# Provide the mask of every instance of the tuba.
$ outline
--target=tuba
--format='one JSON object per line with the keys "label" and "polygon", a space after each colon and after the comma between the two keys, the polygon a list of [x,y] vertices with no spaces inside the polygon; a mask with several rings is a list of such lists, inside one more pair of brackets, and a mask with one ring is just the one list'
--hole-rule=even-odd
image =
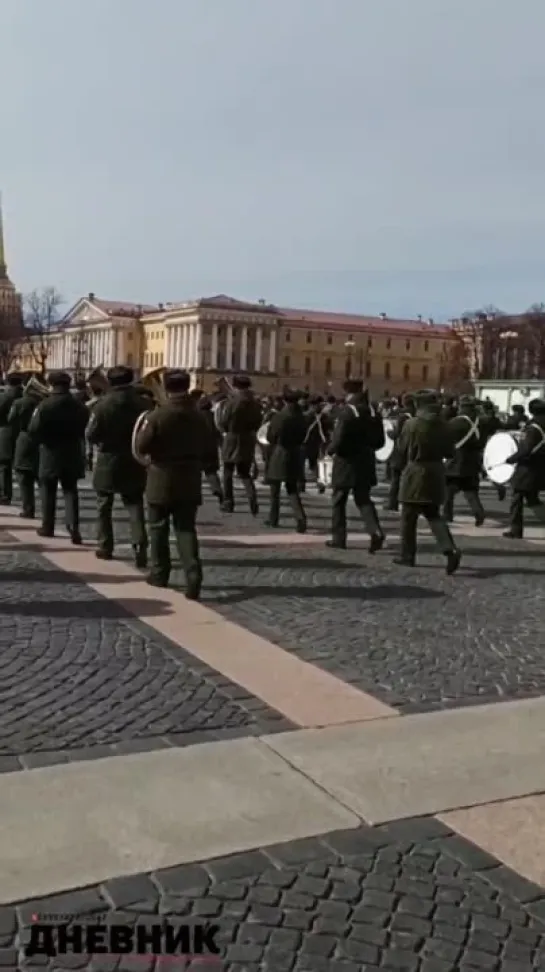
{"label": "tuba", "polygon": [[40,400],[45,398],[50,394],[50,390],[41,373],[31,373],[30,377],[24,385],[24,392],[29,393]]}
{"label": "tuba", "polygon": [[[141,384],[152,393],[156,404],[159,405],[165,404],[167,400],[167,395],[163,380],[165,372],[169,369],[165,367],[159,367],[150,372],[141,379]],[[133,457],[139,464],[145,466],[149,465],[149,458],[140,454],[138,447],[138,436],[149,413],[149,409],[141,413],[138,417],[133,428],[131,446]]]}

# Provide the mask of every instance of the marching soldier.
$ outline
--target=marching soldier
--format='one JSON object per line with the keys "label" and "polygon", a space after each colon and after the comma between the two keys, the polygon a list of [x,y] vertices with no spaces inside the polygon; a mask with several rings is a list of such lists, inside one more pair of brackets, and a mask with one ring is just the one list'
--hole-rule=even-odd
{"label": "marching soldier", "polygon": [[318,485],[318,493],[324,493],[325,487],[319,480],[319,470],[318,463],[326,448],[328,441],[328,437],[325,420],[322,412],[323,406],[323,400],[321,396],[312,396],[309,401],[310,406],[305,415],[307,427],[303,445],[305,457],[308,464],[309,472]]}
{"label": "marching soldier", "polygon": [[394,448],[391,456],[389,460],[390,478],[390,482],[388,500],[385,506],[385,510],[390,511],[397,511],[399,507],[399,495],[402,466],[398,443],[404,426],[407,421],[415,415],[415,406],[414,397],[410,395],[404,395],[402,401],[402,408],[395,417],[395,424],[393,430],[389,434],[394,442]]}
{"label": "marching soldier", "polygon": [[531,419],[524,429],[515,454],[506,461],[516,467],[511,481],[512,493],[510,508],[510,528],[502,535],[510,539],[522,539],[524,528],[524,504],[528,506],[541,524],[545,524],[545,505],[540,501],[539,492],[545,488],[545,400],[535,399],[530,402],[528,407]]}
{"label": "marching soldier", "polygon": [[507,418],[504,425],[505,430],[510,431],[519,431],[526,425],[527,419],[523,406],[519,404],[516,404],[512,406],[511,414]]}
{"label": "marching soldier", "polygon": [[15,442],[14,461],[13,465],[18,481],[21,500],[21,517],[34,520],[35,514],[35,486],[38,475],[38,445],[28,433],[28,428],[32,417],[42,398],[38,392],[29,387],[24,389],[22,397],[16,399],[9,413],[8,422],[12,429]]}
{"label": "marching soldier", "polygon": [[[482,435],[482,442],[483,452],[488,441],[492,436],[503,428],[501,420],[497,414],[493,403],[488,399],[481,402],[481,413],[479,423]],[[499,500],[503,502],[506,497],[506,487],[503,485],[495,484],[496,492]],[[481,478],[485,478],[484,469],[481,473]]]}
{"label": "marching soldier", "polygon": [[190,393],[197,403],[198,407],[207,423],[210,431],[210,442],[211,450],[210,455],[206,457],[203,468],[204,477],[213,495],[222,507],[224,501],[223,492],[219,475],[220,462],[219,457],[219,451],[221,444],[222,436],[216,424],[213,412],[212,402],[201,389],[194,389]]}
{"label": "marching soldier", "polygon": [[22,383],[21,376],[17,373],[12,373],[7,375],[4,388],[0,395],[0,504],[10,505],[12,501],[13,489],[13,464],[15,440],[14,430],[8,420],[13,405],[22,395]]}
{"label": "marching soldier", "polygon": [[[102,375],[100,381],[96,372],[89,376],[88,383],[89,388],[92,394],[90,398],[85,402],[89,410],[89,414],[92,415],[94,409],[103,396],[105,392]],[[88,439],[87,441],[86,467],[88,472],[92,472],[93,468],[94,452],[92,443]]]}
{"label": "marching soldier", "polygon": [[455,544],[447,523],[440,514],[445,495],[445,473],[443,460],[452,453],[451,439],[436,396],[432,392],[416,396],[417,415],[406,422],[399,443],[399,450],[403,466],[400,488],[401,514],[401,545],[400,556],[394,559],[394,563],[405,566],[415,567],[417,548],[417,528],[419,516],[425,517],[441,552],[446,557],[446,573],[451,576],[458,569],[462,556]]}
{"label": "marching soldier", "polygon": [[281,502],[281,488],[283,483],[285,488],[296,523],[297,532],[303,534],[307,529],[306,516],[299,493],[299,485],[304,479],[304,457],[303,446],[307,429],[307,424],[296,392],[286,391],[284,395],[284,407],[271,418],[268,428],[267,437],[270,448],[265,473],[265,480],[270,486],[270,502],[269,515],[265,525],[278,528]]}
{"label": "marching soldier", "polygon": [[98,448],[92,485],[97,495],[97,548],[95,554],[98,559],[109,560],[113,558],[114,536],[112,515],[115,496],[119,495],[128,515],[131,540],[135,565],[139,568],[147,567],[147,537],[145,525],[143,498],[146,480],[146,471],[134,458],[132,452],[132,435],[135,423],[140,414],[148,409],[146,402],[133,385],[133,369],[121,366],[108,369],[107,378],[110,388],[96,402],[92,410],[86,435],[89,446]]}
{"label": "marching soldier", "polygon": [[454,501],[458,492],[462,492],[475,519],[475,526],[481,526],[485,521],[485,512],[479,494],[484,438],[481,432],[477,401],[464,395],[460,400],[458,415],[450,419],[447,424],[453,445],[453,452],[446,465],[446,496],[444,510],[444,516],[449,523],[454,521]]}
{"label": "marching soldier", "polygon": [[349,380],[343,385],[347,396],[345,403],[340,407],[328,451],[333,458],[332,483],[333,492],[332,503],[332,539],[326,542],[329,547],[346,549],[347,526],[346,505],[351,492],[370,538],[369,553],[375,553],[382,548],[385,538],[378,517],[375,505],[371,498],[371,490],[377,483],[375,451],[385,445],[383,420],[370,409],[368,399],[361,380]]}
{"label": "marching soldier", "polygon": [[150,539],[150,571],[147,582],[154,587],[168,587],[171,570],[169,535],[172,519],[179,556],[186,580],[186,598],[193,600],[199,599],[202,582],[202,570],[196,526],[197,511],[202,502],[202,478],[204,464],[212,449],[209,425],[193,398],[189,395],[190,375],[182,371],[166,371],[163,381],[169,400],[149,413],[138,437],[138,452],[149,457],[146,490]]}
{"label": "marching soldier", "polygon": [[38,474],[40,486],[42,514],[42,527],[36,532],[43,537],[53,537],[55,528],[57,488],[60,483],[64,498],[66,528],[74,545],[81,545],[82,540],[79,528],[79,507],[78,480],[83,479],[85,475],[84,461],[85,431],[89,415],[87,407],[70,393],[70,375],[65,372],[53,372],[47,377],[52,393],[40,403],[30,420],[28,431],[31,437],[39,446],[39,461]]}
{"label": "marching soldier", "polygon": [[257,434],[262,422],[261,406],[254,396],[249,378],[245,376],[236,376],[232,383],[237,392],[229,398],[218,416],[219,428],[224,434],[222,447],[223,469],[223,487],[224,499],[223,510],[231,514],[234,510],[234,477],[235,471],[242,483],[248,500],[251,514],[256,517],[259,512],[255,485],[252,476],[252,468],[255,456]]}

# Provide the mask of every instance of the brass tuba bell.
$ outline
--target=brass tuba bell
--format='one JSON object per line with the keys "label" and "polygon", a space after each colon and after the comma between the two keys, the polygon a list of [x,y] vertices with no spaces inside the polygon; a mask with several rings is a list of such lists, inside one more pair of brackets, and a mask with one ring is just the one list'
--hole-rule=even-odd
{"label": "brass tuba bell", "polygon": [[24,392],[29,393],[38,398],[42,399],[46,397],[50,394],[50,390],[41,373],[33,373],[24,385]]}
{"label": "brass tuba bell", "polygon": [[[152,393],[156,404],[159,405],[165,404],[168,399],[167,393],[163,381],[164,375],[168,369],[163,366],[155,369],[147,373],[141,380],[140,384]],[[132,434],[132,442],[131,444],[133,457],[139,464],[145,466],[149,465],[149,457],[142,455],[138,449],[138,436],[149,413],[149,410],[140,414],[135,423]]]}

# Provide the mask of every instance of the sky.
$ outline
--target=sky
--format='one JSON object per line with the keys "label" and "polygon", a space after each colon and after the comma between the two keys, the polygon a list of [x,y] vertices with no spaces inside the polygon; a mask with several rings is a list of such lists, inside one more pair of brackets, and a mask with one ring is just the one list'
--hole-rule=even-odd
{"label": "sky", "polygon": [[0,117],[0,175],[9,270],[21,291],[54,284],[69,303],[91,290],[103,298],[156,303],[222,293],[289,306],[444,319],[489,303],[511,312],[545,299],[545,124],[544,0],[242,0],[48,0],[1,0]]}

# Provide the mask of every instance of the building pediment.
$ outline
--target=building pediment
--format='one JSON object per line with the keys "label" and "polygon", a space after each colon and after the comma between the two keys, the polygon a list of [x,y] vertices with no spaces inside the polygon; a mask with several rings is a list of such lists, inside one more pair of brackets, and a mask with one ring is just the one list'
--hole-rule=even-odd
{"label": "building pediment", "polygon": [[68,328],[90,324],[102,323],[109,320],[109,315],[94,304],[87,298],[81,298],[65,315],[60,323],[61,327]]}

